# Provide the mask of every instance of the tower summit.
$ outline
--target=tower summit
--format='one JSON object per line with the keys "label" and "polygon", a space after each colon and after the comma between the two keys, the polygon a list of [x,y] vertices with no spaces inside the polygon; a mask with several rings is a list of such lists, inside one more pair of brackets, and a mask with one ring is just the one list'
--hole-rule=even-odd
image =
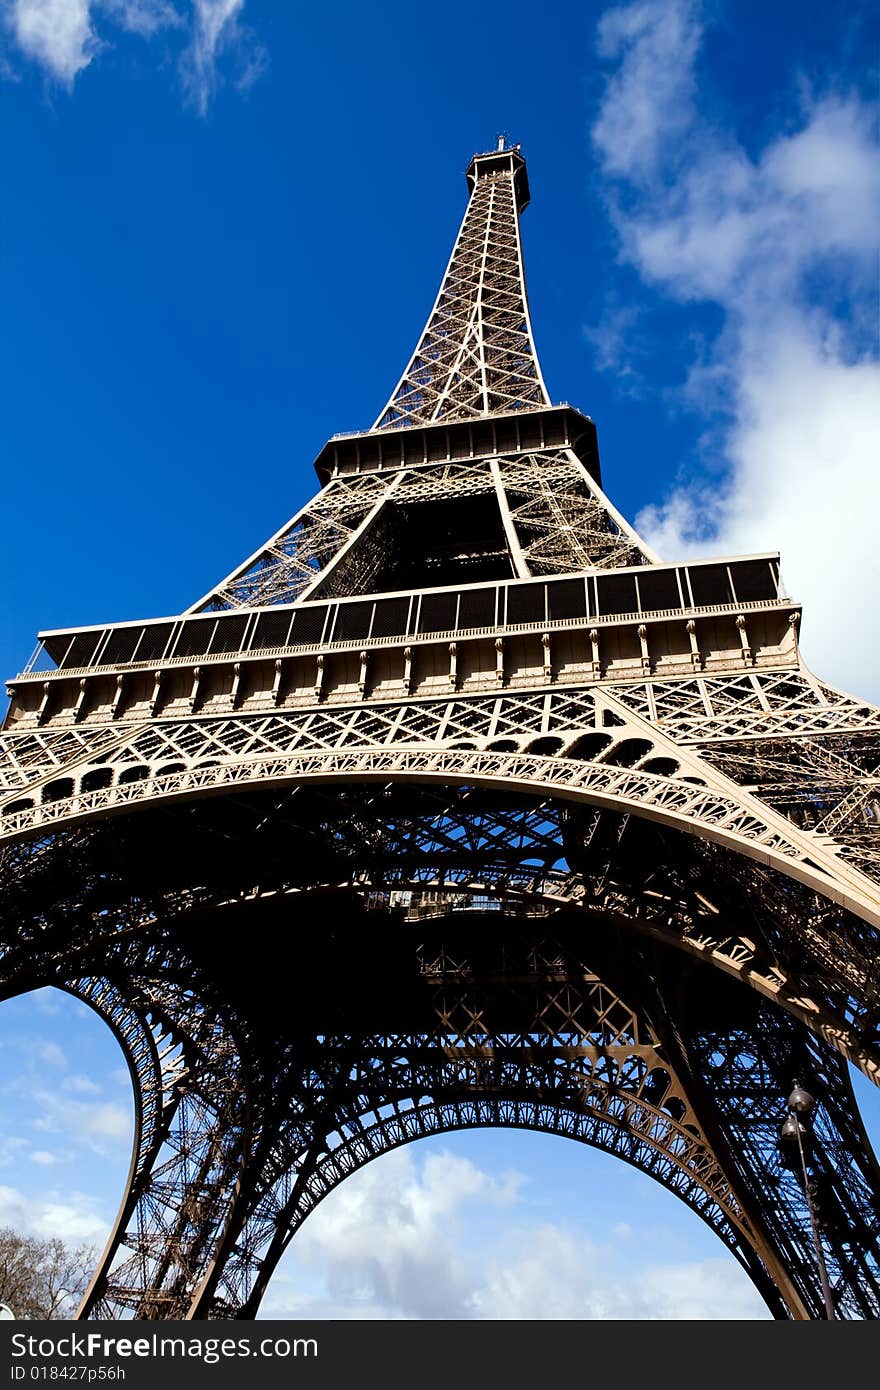
{"label": "tower summit", "polygon": [[[332,437],[317,458],[318,495],[183,614],[42,632],[36,657],[9,682],[10,706],[0,738],[0,985],[7,997],[49,983],[71,991],[104,1017],[124,1048],[134,1082],[137,1123],[129,1184],[80,1317],[253,1318],[280,1256],[314,1206],[352,1171],[399,1144],[460,1128],[503,1125],[565,1135],[617,1155],[665,1185],[713,1229],[779,1318],[824,1316],[807,1195],[819,1203],[830,1296],[838,1317],[880,1316],[880,1177],[849,1086],[849,1062],[880,1081],[880,710],[819,681],[799,655],[799,607],[780,586],[777,553],[662,563],[603,492],[593,421],[547,395],[530,327],[518,218],[530,199],[522,152],[503,139],[468,165],[469,202],[436,300],[406,370],[370,430]],[[779,1127],[794,1077],[816,1100],[803,1168],[777,1147]]]}
{"label": "tower summit", "polygon": [[501,136],[497,151],[473,156],[466,173],[471,196],[438,296],[413,356],[374,428],[390,428],[467,418],[549,404],[533,340],[528,308],[518,218],[530,200],[525,162],[518,145],[506,150]]}

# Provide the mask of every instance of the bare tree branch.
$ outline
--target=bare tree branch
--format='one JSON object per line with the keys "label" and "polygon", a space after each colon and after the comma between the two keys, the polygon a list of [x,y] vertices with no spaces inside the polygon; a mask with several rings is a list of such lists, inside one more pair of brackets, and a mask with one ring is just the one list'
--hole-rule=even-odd
{"label": "bare tree branch", "polygon": [[18,1319],[57,1320],[71,1317],[81,1298],[97,1260],[97,1250],[87,1245],[69,1247],[58,1237],[43,1239],[21,1235],[10,1228],[0,1228],[0,1302],[7,1304]]}

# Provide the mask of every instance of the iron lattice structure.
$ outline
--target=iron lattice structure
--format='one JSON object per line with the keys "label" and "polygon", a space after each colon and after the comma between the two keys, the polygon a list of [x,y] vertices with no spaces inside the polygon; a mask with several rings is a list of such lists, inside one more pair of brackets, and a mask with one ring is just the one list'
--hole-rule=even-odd
{"label": "iron lattice structure", "polygon": [[780,586],[777,554],[662,564],[603,494],[593,422],[547,397],[530,328],[517,220],[530,195],[521,151],[500,146],[469,165],[470,200],[438,297],[412,359],[372,430],[331,439],[316,461],[320,492],[264,546],[181,616],[47,633],[28,669],[12,680],[0,762],[3,993],[56,984],[88,1002],[112,1027],[129,1061],[138,1113],[131,1172],[118,1218],[80,1317],[253,1317],[277,1261],[307,1214],[348,1174],[393,1146],[454,1129],[496,1124],[564,1134],[614,1154],[662,1182],[712,1227],[779,1317],[822,1316],[802,1169],[784,1163],[776,1136],[794,1077],[819,1097],[807,1156],[838,1315],[873,1319],[880,1311],[880,1176],[850,1089],[848,1062],[879,1081],[880,710],[815,678],[798,651],[799,608]]}

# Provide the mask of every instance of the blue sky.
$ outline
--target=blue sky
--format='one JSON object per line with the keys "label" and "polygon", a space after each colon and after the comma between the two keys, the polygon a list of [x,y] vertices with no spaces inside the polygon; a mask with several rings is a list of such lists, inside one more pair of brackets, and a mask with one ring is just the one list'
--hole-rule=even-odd
{"label": "blue sky", "polygon": [[[331,432],[367,427],[387,399],[427,314],[464,207],[467,159],[503,132],[524,147],[534,197],[522,225],[533,324],[548,389],[596,419],[607,491],[665,558],[779,548],[790,592],[804,601],[803,652],[830,682],[880,700],[876,623],[878,474],[876,71],[880,22],[872,5],[845,3],[647,0],[628,5],[520,3],[299,7],[246,0],[0,0],[0,456],[3,470],[5,599],[0,635],[4,675],[22,668],[39,628],[179,612],[261,543],[315,490],[311,462]],[[273,1288],[266,1308],[386,1316],[457,1315],[605,1315],[674,1316],[670,1308],[761,1315],[747,1284],[701,1224],[652,1183],[576,1146],[532,1137],[477,1135],[413,1147],[352,1178],[312,1219]],[[6,1006],[0,1019],[0,1218],[96,1237],[110,1220],[127,1163],[128,1099],[114,1047],[71,1002],[44,996]],[[417,1259],[427,1246],[440,1253],[431,1269]]]}

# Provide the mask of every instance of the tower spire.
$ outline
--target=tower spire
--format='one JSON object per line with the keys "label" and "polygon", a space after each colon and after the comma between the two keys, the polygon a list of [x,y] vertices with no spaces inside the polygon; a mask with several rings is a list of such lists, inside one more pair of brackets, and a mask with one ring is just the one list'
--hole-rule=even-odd
{"label": "tower spire", "polygon": [[472,193],[438,295],[412,357],[373,429],[390,429],[504,413],[549,404],[531,330],[517,216],[530,201],[525,161],[517,144],[506,149],[503,133],[495,150],[473,156],[466,174]]}

